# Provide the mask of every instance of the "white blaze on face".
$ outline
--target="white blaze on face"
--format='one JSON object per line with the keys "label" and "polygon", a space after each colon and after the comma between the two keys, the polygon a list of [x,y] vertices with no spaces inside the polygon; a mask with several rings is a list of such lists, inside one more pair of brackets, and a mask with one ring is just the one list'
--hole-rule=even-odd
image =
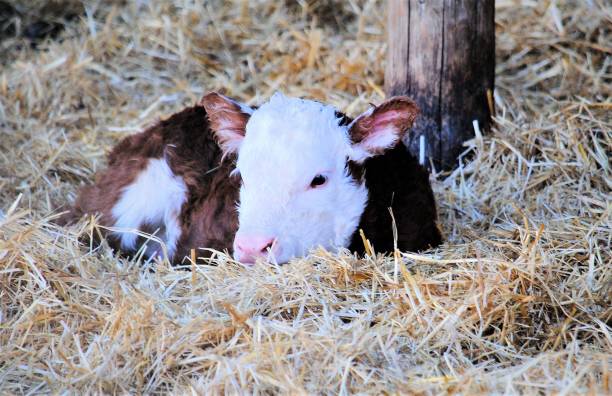
{"label": "white blaze on face", "polygon": [[[333,108],[316,102],[289,98],[277,94],[252,115],[246,127],[246,134],[239,152],[237,166],[243,181],[240,193],[239,220],[239,233],[265,235],[275,238],[278,251],[276,261],[283,262],[293,257],[306,254],[310,248],[318,246],[329,248],[336,246],[346,246],[352,233],[357,226],[367,200],[366,186],[356,184],[345,170],[351,147],[346,126],[340,126]],[[312,180],[320,174],[326,181],[320,186],[311,187]]]}
{"label": "white blaze on face", "polygon": [[243,106],[217,94],[209,94],[203,100],[213,128],[225,151],[237,153],[237,169],[242,179],[239,208],[239,228],[234,245],[235,259],[251,263],[256,256],[265,256],[266,251],[272,251],[275,261],[282,263],[294,257],[307,254],[310,249],[320,246],[329,249],[348,246],[367,203],[368,194],[364,184],[353,179],[347,170],[347,159],[358,163],[395,145],[414,117],[415,105],[406,98],[396,98],[366,112],[349,126],[341,126],[334,108],[314,101],[286,97],[278,93],[246,118]]}

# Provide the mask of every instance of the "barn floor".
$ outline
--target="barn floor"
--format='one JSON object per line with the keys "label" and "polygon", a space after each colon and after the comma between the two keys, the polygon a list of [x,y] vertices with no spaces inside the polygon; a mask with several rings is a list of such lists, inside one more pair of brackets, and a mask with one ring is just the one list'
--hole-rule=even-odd
{"label": "barn floor", "polygon": [[[98,6],[84,10],[78,1],[32,1],[26,11],[20,1],[0,2],[0,13],[20,22],[20,28],[0,27],[0,261],[0,393],[269,393],[509,393],[612,394],[612,258],[611,251],[612,53],[611,9],[604,0],[566,1],[497,0],[496,126],[492,134],[477,137],[466,144],[470,159],[450,175],[433,176],[446,243],[426,253],[356,259],[348,254],[335,256],[321,250],[283,267],[265,265],[247,269],[219,254],[216,266],[200,266],[184,272],[163,262],[149,264],[117,258],[107,247],[93,249],[78,242],[79,236],[96,231],[91,220],[67,229],[54,225],[56,207],[74,199],[76,190],[104,165],[104,154],[119,139],[197,100],[205,91],[225,87],[228,94],[257,104],[279,88],[289,94],[325,100],[354,115],[382,99],[385,41],[384,1],[291,2],[220,2],[188,1],[89,2]],[[44,39],[41,21],[57,27]]]}

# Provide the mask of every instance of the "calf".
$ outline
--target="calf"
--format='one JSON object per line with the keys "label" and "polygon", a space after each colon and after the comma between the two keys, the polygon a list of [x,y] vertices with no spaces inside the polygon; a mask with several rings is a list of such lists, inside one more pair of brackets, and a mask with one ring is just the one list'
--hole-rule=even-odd
{"label": "calf", "polygon": [[[133,230],[155,232],[163,242],[172,261],[181,262],[194,248],[232,249],[236,260],[249,264],[262,257],[281,263],[305,254],[313,247],[320,246],[330,249],[345,247],[362,254],[363,246],[358,230],[362,228],[378,252],[391,252],[394,248],[393,219],[397,230],[397,247],[402,250],[419,250],[440,244],[440,235],[436,225],[436,209],[427,174],[400,142],[416,116],[418,108],[406,97],[391,98],[379,106],[374,106],[354,120],[328,106],[314,101],[291,98],[276,94],[258,109],[252,109],[216,93],[205,95],[199,104],[174,115],[139,134],[124,139],[110,152],[107,169],[98,174],[94,185],[83,188],[68,218],[74,219],[86,214],[100,213],[100,223],[114,229],[107,237],[111,245],[131,254],[141,246],[141,240]],[[151,257],[162,252],[159,244],[149,242],[146,254]]]}

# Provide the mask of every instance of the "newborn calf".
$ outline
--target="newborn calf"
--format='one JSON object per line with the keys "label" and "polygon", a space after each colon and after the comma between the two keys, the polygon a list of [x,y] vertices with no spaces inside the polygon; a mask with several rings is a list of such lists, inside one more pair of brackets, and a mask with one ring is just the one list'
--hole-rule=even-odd
{"label": "newborn calf", "polygon": [[[420,250],[440,244],[440,235],[436,225],[436,208],[427,173],[400,143],[418,113],[415,104],[406,97],[394,97],[368,110],[353,120],[331,107],[314,101],[291,98],[276,94],[258,109],[252,109],[216,93],[205,95],[200,104],[176,114],[139,134],[126,138],[115,147],[109,156],[107,169],[98,174],[95,184],[82,190],[69,216],[73,220],[85,214],[100,213],[102,225],[114,228],[106,237],[112,245],[130,254],[140,248],[141,240],[133,229],[156,234],[165,244],[169,258],[180,263],[192,248],[232,249],[235,258],[244,263],[252,263],[261,257],[281,263],[306,254],[312,248],[319,246],[330,249],[345,247],[361,253],[364,249],[358,230],[363,230],[378,252],[389,252],[394,250],[393,218],[397,229],[397,247],[401,250]],[[158,244],[149,242],[146,254],[152,256],[162,252]]]}

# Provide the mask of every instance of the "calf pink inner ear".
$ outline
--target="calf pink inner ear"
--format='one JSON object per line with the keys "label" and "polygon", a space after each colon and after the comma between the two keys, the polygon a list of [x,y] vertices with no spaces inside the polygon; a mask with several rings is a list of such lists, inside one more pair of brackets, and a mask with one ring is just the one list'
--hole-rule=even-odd
{"label": "calf pink inner ear", "polygon": [[218,93],[213,92],[206,95],[201,99],[200,103],[205,109],[210,123],[210,127],[224,153],[229,154],[237,152],[244,138],[246,131],[246,125],[249,119],[252,109]]}
{"label": "calf pink inner ear", "polygon": [[353,143],[353,151],[351,159],[360,163],[367,158],[384,153],[388,149],[394,147],[402,138],[412,125],[419,111],[415,103],[407,97],[401,96],[397,96],[387,100],[380,105],[372,107],[354,120],[349,126],[349,134],[350,138]]}

